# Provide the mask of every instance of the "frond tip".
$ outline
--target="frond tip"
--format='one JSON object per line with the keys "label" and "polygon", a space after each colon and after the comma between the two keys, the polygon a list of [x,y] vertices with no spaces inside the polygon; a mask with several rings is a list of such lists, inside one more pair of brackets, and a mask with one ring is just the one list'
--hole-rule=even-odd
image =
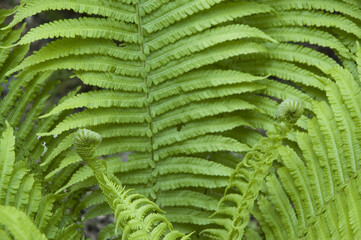
{"label": "frond tip", "polygon": [[97,133],[86,129],[79,129],[76,134],[74,143],[77,153],[86,161],[95,157],[95,149],[100,145],[102,141],[102,137]]}
{"label": "frond tip", "polygon": [[294,123],[302,116],[303,112],[303,108],[302,104],[295,100],[291,99],[285,99],[280,105],[277,111],[277,118],[281,121],[289,122],[290,123]]}

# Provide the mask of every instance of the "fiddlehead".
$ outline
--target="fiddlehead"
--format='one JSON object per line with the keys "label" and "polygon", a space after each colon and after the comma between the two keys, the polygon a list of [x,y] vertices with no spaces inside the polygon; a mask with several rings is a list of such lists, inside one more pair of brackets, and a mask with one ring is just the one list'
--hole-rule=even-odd
{"label": "fiddlehead", "polygon": [[277,111],[277,117],[280,121],[285,122],[294,123],[301,117],[303,113],[303,109],[302,104],[295,100],[291,99],[285,99],[280,105]]}
{"label": "fiddlehead", "polygon": [[273,162],[277,158],[278,154],[277,148],[282,144],[282,140],[291,129],[294,123],[302,116],[303,110],[302,105],[298,102],[294,100],[286,100],[280,104],[277,113],[277,117],[281,122],[275,125],[275,131],[270,133],[268,137],[261,139],[259,143],[255,145],[251,151],[246,154],[243,160],[239,163],[229,179],[229,183],[225,190],[225,193],[219,202],[218,209],[212,217],[230,216],[231,221],[220,218],[214,218],[214,223],[219,225],[224,229],[208,229],[202,232],[210,238],[233,240],[241,239],[244,233],[244,229],[249,221],[249,214],[253,207],[255,201]]}
{"label": "fiddlehead", "polygon": [[80,129],[75,136],[74,144],[77,152],[82,159],[92,168],[97,178],[101,176],[102,174],[106,172],[106,166],[103,160],[98,160],[98,159],[96,155],[95,150],[101,143],[102,142],[102,138],[99,134],[89,130],[85,129]]}
{"label": "fiddlehead", "polygon": [[184,240],[189,239],[191,234],[186,236],[178,231],[174,231],[171,223],[160,213],[163,212],[157,205],[145,197],[139,194],[131,193],[132,190],[128,190],[121,186],[120,182],[116,179],[114,175],[108,172],[105,161],[98,158],[95,151],[102,141],[102,137],[98,133],[85,129],[81,129],[76,133],[74,144],[77,152],[82,159],[90,166],[109,205],[115,214],[116,222],[115,231],[119,227],[123,230],[122,239],[143,239],[152,240],[161,239],[163,235],[165,239],[180,239]]}

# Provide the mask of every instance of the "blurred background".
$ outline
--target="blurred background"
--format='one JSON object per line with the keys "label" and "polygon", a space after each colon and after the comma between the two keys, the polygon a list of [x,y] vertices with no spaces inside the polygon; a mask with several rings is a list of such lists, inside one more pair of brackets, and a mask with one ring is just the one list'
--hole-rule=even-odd
{"label": "blurred background", "polygon": [[21,0],[0,0],[0,8],[8,8],[6,9],[12,8],[17,5],[20,1]]}

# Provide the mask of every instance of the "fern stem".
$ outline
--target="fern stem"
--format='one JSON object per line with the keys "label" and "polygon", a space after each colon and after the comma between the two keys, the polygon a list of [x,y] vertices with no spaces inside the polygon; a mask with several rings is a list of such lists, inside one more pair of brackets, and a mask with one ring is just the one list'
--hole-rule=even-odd
{"label": "fern stem", "polygon": [[[148,123],[149,131],[152,135],[149,137],[151,149],[150,156],[151,166],[155,166],[154,149],[154,134],[152,123],[151,104],[150,89],[152,85],[152,81],[148,81],[148,75],[150,71],[150,69],[148,65],[147,64],[147,56],[149,53],[149,49],[145,49],[145,39],[143,31],[142,17],[140,13],[140,8],[141,2],[142,1],[138,0],[138,2],[136,5],[136,12],[138,27],[138,32],[140,36],[141,41],[140,46],[141,52],[144,57],[141,76],[143,77],[144,83],[144,89],[146,96],[146,102],[147,116],[149,120]],[[157,196],[155,195],[157,195],[154,191],[154,184],[158,181],[154,181],[150,183],[148,183],[148,187],[150,187],[153,191],[150,192],[150,196],[152,200],[156,200]],[[154,170],[153,168],[152,171]]]}

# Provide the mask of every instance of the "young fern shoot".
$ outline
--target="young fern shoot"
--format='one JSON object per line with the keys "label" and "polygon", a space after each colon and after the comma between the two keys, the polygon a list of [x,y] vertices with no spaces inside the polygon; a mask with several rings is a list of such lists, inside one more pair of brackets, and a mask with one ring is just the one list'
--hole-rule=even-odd
{"label": "young fern shoot", "polygon": [[179,239],[183,240],[190,239],[191,234],[185,235],[177,231],[174,231],[171,223],[167,220],[165,216],[161,214],[163,211],[154,203],[140,194],[131,193],[132,190],[126,190],[115,176],[107,171],[107,167],[105,161],[98,158],[94,151],[100,144],[103,138],[97,133],[86,129],[82,129],[77,132],[75,139],[75,144],[76,150],[79,155],[91,168],[108,203],[115,215],[116,221],[116,235],[119,226],[122,230],[122,239],[134,239],[155,240],[159,239],[172,240]]}
{"label": "young fern shoot", "polygon": [[[246,154],[243,160],[239,163],[234,171],[230,176],[228,185],[225,190],[224,196],[220,199],[217,211],[213,214],[214,222],[222,228],[205,229],[202,233],[209,238],[215,239],[232,240],[243,239],[244,230],[249,221],[250,213],[261,189],[265,179],[273,162],[278,156],[278,148],[294,124],[302,115],[303,111],[303,107],[298,101],[287,99],[280,104],[277,113],[277,117],[280,122],[275,125],[275,131],[268,134],[268,137],[262,139],[253,147],[251,151]],[[221,216],[229,216],[230,218],[225,219]]]}

